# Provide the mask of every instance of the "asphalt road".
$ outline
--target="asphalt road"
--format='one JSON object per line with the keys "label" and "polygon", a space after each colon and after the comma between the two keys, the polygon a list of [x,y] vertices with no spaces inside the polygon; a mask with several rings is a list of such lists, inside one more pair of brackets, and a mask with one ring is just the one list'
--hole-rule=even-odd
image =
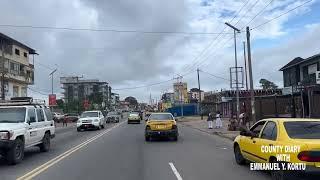
{"label": "asphalt road", "polygon": [[217,179],[258,180],[270,179],[269,173],[250,171],[248,166],[239,166],[235,164],[233,157],[232,145],[229,140],[210,135],[190,128],[179,125],[180,136],[178,142],[163,140],[158,140],[150,142],[144,142],[144,124],[128,124],[123,121],[118,124],[110,124],[105,130],[95,131],[77,132],[75,128],[57,130],[57,137],[53,140],[51,152],[45,153],[39,153],[38,148],[27,150],[25,159],[22,163],[15,166],[7,166],[4,162],[0,160],[0,180],[23,179],[50,180],[98,180],[102,179],[119,180],[195,180]]}

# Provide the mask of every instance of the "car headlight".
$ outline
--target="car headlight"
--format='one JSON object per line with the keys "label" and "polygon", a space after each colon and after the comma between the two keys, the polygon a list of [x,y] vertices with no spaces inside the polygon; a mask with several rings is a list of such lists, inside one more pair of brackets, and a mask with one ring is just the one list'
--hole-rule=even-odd
{"label": "car headlight", "polygon": [[9,140],[13,135],[13,131],[1,131],[0,134],[0,140]]}
{"label": "car headlight", "polygon": [[94,122],[99,122],[99,119],[95,119]]}

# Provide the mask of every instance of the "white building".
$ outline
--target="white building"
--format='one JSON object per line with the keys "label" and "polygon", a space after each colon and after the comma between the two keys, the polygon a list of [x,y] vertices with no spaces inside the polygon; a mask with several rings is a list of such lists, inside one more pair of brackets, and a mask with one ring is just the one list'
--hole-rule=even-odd
{"label": "white building", "polygon": [[0,91],[0,95],[1,99],[9,99],[12,97],[21,97],[28,96],[28,85],[34,84],[34,55],[37,54],[35,50],[12,38],[1,33],[0,34]]}

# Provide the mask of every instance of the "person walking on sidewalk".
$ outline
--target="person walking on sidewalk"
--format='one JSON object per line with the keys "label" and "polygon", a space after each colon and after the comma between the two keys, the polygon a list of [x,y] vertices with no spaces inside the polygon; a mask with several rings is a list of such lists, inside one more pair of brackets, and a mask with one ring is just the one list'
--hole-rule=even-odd
{"label": "person walking on sidewalk", "polygon": [[221,115],[219,111],[217,111],[216,114],[216,124],[215,128],[222,128],[222,124]]}
{"label": "person walking on sidewalk", "polygon": [[211,129],[213,128],[213,118],[212,113],[209,113],[207,120],[208,124],[208,128]]}

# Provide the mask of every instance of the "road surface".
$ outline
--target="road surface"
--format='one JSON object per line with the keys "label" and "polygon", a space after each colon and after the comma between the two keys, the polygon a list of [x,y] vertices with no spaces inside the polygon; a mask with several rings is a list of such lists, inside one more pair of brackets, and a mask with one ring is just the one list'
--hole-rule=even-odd
{"label": "road surface", "polygon": [[0,168],[1,180],[24,179],[47,180],[94,180],[99,179],[122,180],[207,180],[217,179],[258,180],[270,179],[269,173],[263,172],[258,172],[250,171],[248,166],[239,166],[235,164],[233,157],[232,144],[230,140],[211,135],[186,127],[179,125],[180,136],[178,142],[164,140],[160,140],[149,142],[144,142],[144,124],[128,124],[123,120],[117,124],[109,124],[106,129],[98,131],[93,131],[77,132],[74,127],[58,129],[56,137],[52,142],[52,148],[50,152],[46,153],[39,153],[38,148],[29,149],[26,153],[24,161],[16,166],[9,166],[5,164],[3,160],[0,160]]}

